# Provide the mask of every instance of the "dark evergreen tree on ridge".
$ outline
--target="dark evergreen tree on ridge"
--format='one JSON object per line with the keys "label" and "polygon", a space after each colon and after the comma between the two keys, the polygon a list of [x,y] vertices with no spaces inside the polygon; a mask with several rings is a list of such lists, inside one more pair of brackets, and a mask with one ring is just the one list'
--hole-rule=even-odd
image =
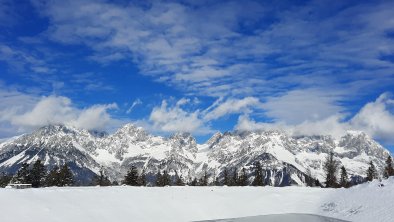
{"label": "dark evergreen tree on ridge", "polygon": [[383,177],[387,179],[388,178],[391,176],[394,176],[394,171],[393,164],[391,156],[388,156],[387,160],[385,161],[386,165],[384,169],[383,176]]}
{"label": "dark evergreen tree on ridge", "polygon": [[215,176],[214,181],[214,186],[220,186],[221,184],[218,176]]}
{"label": "dark evergreen tree on ridge", "polygon": [[122,183],[126,185],[133,186],[139,186],[139,177],[137,169],[135,166],[131,166],[131,167],[125,176],[123,181]]}
{"label": "dark evergreen tree on ridge", "polygon": [[252,184],[254,186],[264,186],[263,177],[262,167],[259,161],[256,161],[254,165],[254,176],[255,176],[253,181]]}
{"label": "dark evergreen tree on ridge", "polygon": [[189,183],[190,186],[197,186],[198,184],[197,178],[193,178]]}
{"label": "dark evergreen tree on ridge", "polygon": [[330,187],[333,188],[337,187],[337,180],[336,176],[338,169],[338,162],[334,159],[334,155],[333,152],[329,152],[331,153],[327,156],[326,161],[323,166],[323,168],[326,174],[326,187]]}
{"label": "dark evergreen tree on ridge", "polygon": [[238,178],[238,180],[237,178],[238,184],[236,185],[241,186],[247,186],[248,184],[248,179],[247,175],[246,170],[245,168],[242,168],[241,173]]}
{"label": "dark evergreen tree on ridge", "polygon": [[227,169],[228,168],[224,168],[223,175],[223,185],[229,186],[230,184],[230,180],[229,175]]}
{"label": "dark evergreen tree on ridge", "polygon": [[171,178],[167,171],[168,170],[164,170],[163,172],[162,179],[162,186],[170,186],[171,184]]}
{"label": "dark evergreen tree on ridge", "polygon": [[94,175],[94,178],[93,176],[91,184],[94,186],[109,186],[111,185],[111,181],[108,178],[104,173],[103,169],[100,169],[99,174],[100,175]]}
{"label": "dark evergreen tree on ridge", "polygon": [[70,186],[74,185],[74,177],[72,172],[69,167],[67,163],[65,163],[59,171],[59,182],[58,186]]}
{"label": "dark evergreen tree on ridge", "polygon": [[371,181],[378,178],[377,170],[376,170],[375,166],[372,161],[370,161],[369,166],[367,170],[367,178],[366,176],[367,181]]}
{"label": "dark evergreen tree on ridge", "polygon": [[53,186],[59,186],[60,183],[59,172],[60,171],[58,166],[57,165],[52,169],[50,170],[45,179],[45,184],[50,187]]}
{"label": "dark evergreen tree on ridge", "polygon": [[234,168],[232,177],[231,178],[230,182],[230,186],[237,186],[239,181],[238,182],[238,177],[237,168]]}
{"label": "dark evergreen tree on ridge", "polygon": [[147,185],[146,176],[145,170],[144,168],[141,172],[141,173],[138,177],[138,184],[141,186],[145,186]]}
{"label": "dark evergreen tree on ridge", "polygon": [[177,172],[176,174],[176,178],[175,185],[178,186],[184,186],[185,184],[183,180],[183,179],[182,175],[179,176]]}
{"label": "dark evergreen tree on ridge", "polygon": [[22,163],[21,167],[20,168],[17,172],[13,179],[12,178],[12,183],[21,184],[30,184],[31,182],[30,172],[29,168],[29,164],[27,163]]}
{"label": "dark evergreen tree on ridge", "polygon": [[346,188],[350,187],[350,184],[348,180],[348,175],[345,167],[343,165],[340,169],[340,180],[339,185],[342,187]]}
{"label": "dark evergreen tree on ridge", "polygon": [[162,175],[160,172],[160,170],[159,170],[156,177],[156,186],[170,186],[171,184],[171,178],[167,171],[165,170],[164,170]]}
{"label": "dark evergreen tree on ridge", "polygon": [[208,186],[208,176],[209,178],[207,171],[205,171],[203,176],[201,177],[199,182],[198,185],[201,186]]}
{"label": "dark evergreen tree on ridge", "polygon": [[312,187],[313,187],[315,183],[315,179],[313,179],[312,174],[310,168],[307,168],[305,179],[305,182],[307,186]]}
{"label": "dark evergreen tree on ridge", "polygon": [[45,184],[46,170],[45,166],[40,162],[42,161],[38,159],[33,165],[31,170],[30,171],[30,176],[32,187],[36,188],[41,187],[43,187]]}
{"label": "dark evergreen tree on ridge", "polygon": [[158,186],[164,186],[162,185],[163,177],[162,179],[163,176],[160,171],[161,170],[159,170],[156,175],[156,180],[155,185]]}
{"label": "dark evergreen tree on ridge", "polygon": [[314,185],[317,187],[322,187],[322,186],[319,180],[317,179],[316,178]]}
{"label": "dark evergreen tree on ridge", "polygon": [[0,175],[0,187],[5,187],[9,184],[12,179],[12,176],[7,174],[4,172],[3,171]]}

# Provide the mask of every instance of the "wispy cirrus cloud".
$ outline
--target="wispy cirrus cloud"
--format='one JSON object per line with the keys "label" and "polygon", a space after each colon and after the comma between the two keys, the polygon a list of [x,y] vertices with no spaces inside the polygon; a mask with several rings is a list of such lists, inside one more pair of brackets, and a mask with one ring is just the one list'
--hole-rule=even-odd
{"label": "wispy cirrus cloud", "polygon": [[366,104],[354,115],[349,116],[349,115],[342,113],[342,114],[333,112],[331,115],[323,116],[318,119],[309,119],[299,122],[288,122],[280,121],[269,123],[255,121],[246,114],[239,117],[237,125],[235,127],[236,130],[245,130],[249,131],[262,130],[280,130],[285,131],[293,135],[331,135],[335,137],[343,136],[348,130],[359,130],[365,132],[372,137],[386,144],[393,144],[394,140],[392,136],[394,132],[394,101],[391,94],[387,93],[383,93],[376,100]]}
{"label": "wispy cirrus cloud", "polygon": [[249,113],[250,111],[255,109],[260,103],[258,99],[253,97],[249,97],[242,99],[237,99],[233,98],[225,99],[218,99],[206,109],[196,108],[195,105],[199,103],[195,99],[183,98],[176,101],[167,100],[163,100],[160,105],[153,107],[149,116],[149,119],[135,121],[137,124],[153,132],[164,134],[167,134],[177,132],[188,132],[197,135],[206,135],[211,134],[218,129],[212,128],[212,121],[218,120],[229,115]]}
{"label": "wispy cirrus cloud", "polygon": [[[366,2],[345,2],[319,1],[298,3],[278,2],[268,4],[258,1],[165,1],[119,2],[85,0],[81,1],[31,0],[37,10],[48,23],[43,32],[35,36],[20,37],[22,45],[1,43],[0,60],[6,61],[12,67],[20,67],[36,74],[57,74],[44,79],[37,78],[35,82],[48,81],[55,92],[108,91],[118,89],[100,78],[99,72],[70,71],[66,69],[80,63],[67,64],[67,57],[62,57],[57,61],[50,60],[37,50],[26,50],[30,44],[59,45],[60,50],[77,45],[82,50],[70,50],[72,56],[94,65],[98,63],[104,67],[130,64],[138,69],[138,73],[176,89],[177,98],[185,97],[175,102],[163,101],[150,111],[143,122],[156,131],[166,132],[187,131],[202,133],[212,131],[211,123],[228,115],[241,115],[238,126],[245,125],[251,128],[285,126],[300,132],[309,133],[308,128],[323,132],[337,132],[341,129],[348,129],[344,125],[367,130],[378,138],[386,138],[390,128],[384,125],[379,128],[372,120],[364,123],[349,112],[349,103],[365,103],[362,97],[380,94],[394,84],[394,23],[392,17],[393,3],[388,1]],[[208,109],[203,105],[190,108],[191,100],[186,97],[208,97],[214,101]],[[135,101],[125,112],[129,115],[139,101]],[[354,122],[345,124],[343,120],[354,117]],[[74,106],[61,104],[63,108]],[[108,76],[114,75],[109,68]],[[80,66],[85,70],[86,62]],[[260,119],[268,123],[261,124]]]}
{"label": "wispy cirrus cloud", "polygon": [[30,52],[26,52],[25,50],[15,48],[15,47],[0,43],[0,61],[4,61],[9,64],[11,68],[16,70],[20,72],[32,72],[40,74],[45,74],[52,73],[57,70],[48,65],[46,61],[40,58],[36,55]]}
{"label": "wispy cirrus cloud", "polygon": [[[114,4],[103,1],[85,1],[34,1],[43,15],[50,18],[51,24],[46,33],[50,39],[67,44],[85,44],[95,51],[91,58],[97,61],[109,62],[117,60],[130,60],[139,66],[141,73],[196,95],[227,96],[251,96],[285,92],[294,87],[326,86],[332,84],[347,90],[349,84],[356,84],[356,80],[362,79],[378,89],[374,81],[377,76],[371,73],[378,72],[381,78],[389,77],[392,84],[394,62],[383,59],[382,55],[391,55],[394,51],[392,38],[386,34],[394,29],[390,10],[393,6],[391,2],[363,3],[352,5],[338,2],[325,7],[325,1],[317,1],[306,4],[288,6],[280,5],[276,7],[252,1],[239,2],[235,1],[204,4],[173,2],[152,1],[145,4]],[[361,91],[349,91],[356,94]],[[337,76],[342,76],[339,82]]]}

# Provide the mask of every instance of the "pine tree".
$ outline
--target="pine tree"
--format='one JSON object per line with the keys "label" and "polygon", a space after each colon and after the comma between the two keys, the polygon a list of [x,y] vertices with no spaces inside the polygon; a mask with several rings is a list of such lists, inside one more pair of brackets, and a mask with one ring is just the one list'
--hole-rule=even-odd
{"label": "pine tree", "polygon": [[228,185],[226,186],[230,185],[230,181],[228,173],[227,168],[224,168],[223,175],[223,185]]}
{"label": "pine tree", "polygon": [[25,163],[22,163],[21,167],[17,172],[15,176],[12,180],[13,183],[22,184],[30,184],[31,182],[30,172],[29,168],[29,164]]}
{"label": "pine tree", "polygon": [[170,186],[171,184],[171,178],[167,171],[165,170],[163,171],[162,180],[162,186]]}
{"label": "pine tree", "polygon": [[314,185],[317,187],[321,187],[321,184],[319,180],[317,179],[316,178]]}
{"label": "pine tree", "polygon": [[158,186],[164,186],[163,183],[163,177],[160,171],[160,169],[156,175],[156,181],[155,185]]}
{"label": "pine tree", "polygon": [[237,186],[238,184],[238,177],[237,168],[234,168],[233,174],[231,179],[230,182],[230,186]]}
{"label": "pine tree", "polygon": [[337,180],[336,176],[338,169],[338,162],[334,159],[334,155],[332,151],[328,156],[327,155],[326,161],[323,166],[323,168],[326,174],[326,187],[329,187],[333,188],[337,187]]}
{"label": "pine tree", "polygon": [[114,186],[118,186],[120,184],[116,181],[113,181],[111,185]]}
{"label": "pine tree", "polygon": [[94,186],[109,186],[111,185],[111,181],[108,178],[104,173],[103,169],[100,169],[99,174],[100,175],[95,175],[93,176],[91,184]]}
{"label": "pine tree", "polygon": [[386,166],[385,166],[383,174],[384,178],[389,178],[390,176],[394,176],[394,171],[393,164],[391,156],[388,156],[387,160],[386,161]]}
{"label": "pine tree", "polygon": [[60,184],[59,171],[59,167],[57,166],[55,166],[47,175],[45,179],[45,182],[46,186],[59,186]]}
{"label": "pine tree", "polygon": [[238,185],[241,186],[247,186],[248,184],[248,179],[247,174],[245,168],[242,168],[241,174],[240,175],[238,179]]}
{"label": "pine tree", "polygon": [[45,182],[46,171],[45,167],[41,162],[39,159],[33,164],[31,171],[30,169],[30,175],[32,186],[32,187],[36,187],[35,188],[44,186]]}
{"label": "pine tree", "polygon": [[59,182],[58,186],[70,186],[74,185],[74,178],[72,172],[69,167],[67,163],[65,163],[62,167],[59,172]]}
{"label": "pine tree", "polygon": [[349,184],[347,171],[346,170],[344,166],[342,166],[340,170],[341,170],[340,173],[340,186],[343,187],[348,188],[350,184]]}
{"label": "pine tree", "polygon": [[312,176],[312,174],[310,168],[307,168],[306,174],[305,177],[305,182],[307,186],[312,187],[314,186],[314,182],[315,182]]}
{"label": "pine tree", "polygon": [[215,176],[214,183],[215,186],[220,186],[221,184],[218,176]]}
{"label": "pine tree", "polygon": [[180,175],[176,174],[176,178],[175,185],[178,186],[184,186],[185,184],[183,180],[183,179],[182,175],[178,176]]}
{"label": "pine tree", "polygon": [[205,171],[203,176],[201,178],[199,184],[199,186],[207,186],[208,184],[208,176],[207,171]]}
{"label": "pine tree", "polygon": [[188,184],[191,186],[197,186],[198,184],[197,178],[195,178]]}
{"label": "pine tree", "polygon": [[368,169],[367,170],[367,181],[372,181],[373,179],[377,179],[378,177],[376,169],[372,161],[370,161],[369,165],[370,165]]}
{"label": "pine tree", "polygon": [[254,166],[254,175],[255,177],[252,183],[253,186],[264,186],[263,178],[262,167],[259,161],[257,161]]}
{"label": "pine tree", "polygon": [[125,176],[123,181],[122,183],[126,185],[135,186],[139,186],[139,177],[137,169],[135,166],[131,166],[131,167]]}
{"label": "pine tree", "polygon": [[5,187],[9,184],[12,179],[12,176],[9,175],[3,172],[0,175],[0,187]]}
{"label": "pine tree", "polygon": [[147,185],[146,176],[145,170],[144,168],[141,172],[141,173],[138,177],[138,185],[141,186],[145,186]]}

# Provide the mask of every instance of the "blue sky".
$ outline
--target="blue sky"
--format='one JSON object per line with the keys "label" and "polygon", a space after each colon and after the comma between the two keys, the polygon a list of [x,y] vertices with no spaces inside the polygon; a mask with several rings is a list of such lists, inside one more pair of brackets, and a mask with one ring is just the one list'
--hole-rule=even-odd
{"label": "blue sky", "polygon": [[0,0],[0,137],[7,137],[30,131],[43,125],[54,123],[64,123],[88,129],[113,130],[125,123],[132,122],[156,134],[169,135],[178,131],[189,131],[202,143],[216,131],[278,129],[287,131],[291,134],[329,134],[337,137],[349,130],[362,130],[389,148],[394,145],[394,116],[393,112],[394,60],[394,3],[389,1],[182,1],[72,1],[42,0],[22,1]]}

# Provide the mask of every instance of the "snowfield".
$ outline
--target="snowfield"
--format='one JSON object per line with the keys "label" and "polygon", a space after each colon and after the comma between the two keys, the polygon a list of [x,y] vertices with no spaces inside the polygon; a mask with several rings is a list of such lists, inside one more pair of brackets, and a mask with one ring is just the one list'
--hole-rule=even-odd
{"label": "snowfield", "polygon": [[291,213],[300,213],[315,214],[352,221],[394,221],[394,178],[381,182],[385,185],[381,188],[378,181],[364,184],[348,189],[329,189],[302,187],[168,187],[128,187],[124,186],[112,187],[81,187],[26,189],[22,190],[10,189],[0,189],[0,209],[2,222],[38,221],[65,222],[129,221],[172,221],[194,221],[241,217],[261,215]]}

